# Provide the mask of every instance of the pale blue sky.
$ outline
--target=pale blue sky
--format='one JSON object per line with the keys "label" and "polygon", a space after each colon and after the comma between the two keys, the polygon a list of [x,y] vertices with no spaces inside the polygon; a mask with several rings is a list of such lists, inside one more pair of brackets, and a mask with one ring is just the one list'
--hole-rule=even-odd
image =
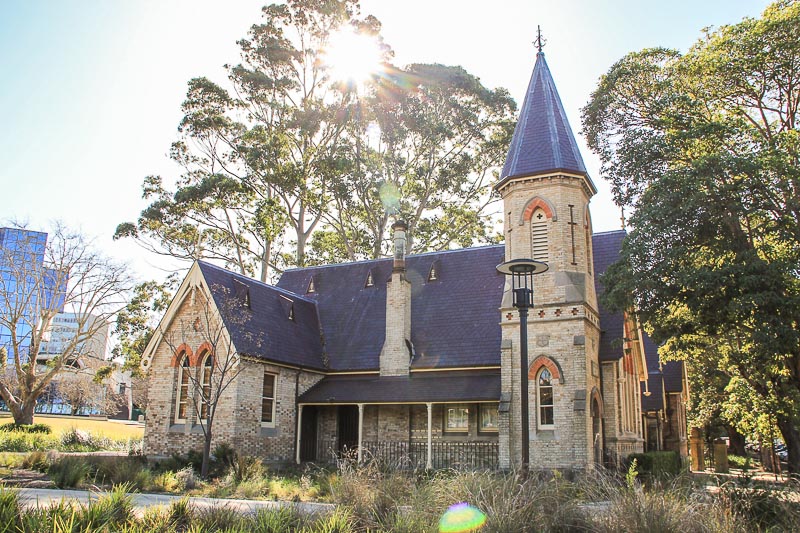
{"label": "pale blue sky", "polygon": [[[131,263],[141,276],[160,276],[155,266],[171,268],[169,264],[140,250],[131,243],[113,243],[110,238],[118,222],[134,220],[145,204],[141,198],[141,182],[147,174],[162,174],[166,179],[177,177],[178,170],[165,156],[174,139],[188,79],[204,75],[222,83],[225,79],[223,64],[239,61],[236,43],[258,19],[263,2],[247,0],[115,0],[0,0],[0,208],[0,219],[27,219],[37,229],[58,218],[93,235],[107,252]],[[668,46],[684,51],[699,37],[701,28],[737,22],[744,16],[759,16],[768,2],[761,0],[676,0],[668,2],[623,0],[495,1],[447,0],[362,0],[362,13],[375,15],[383,22],[385,39],[396,51],[397,63],[432,62],[461,65],[491,87],[505,86],[520,104],[535,60],[532,42],[538,23],[548,43],[544,51],[574,131],[580,132],[580,111],[601,74],[625,53],[651,46]],[[596,232],[619,228],[619,214],[612,204],[597,160],[578,138],[590,174],[601,191],[591,204]]]}

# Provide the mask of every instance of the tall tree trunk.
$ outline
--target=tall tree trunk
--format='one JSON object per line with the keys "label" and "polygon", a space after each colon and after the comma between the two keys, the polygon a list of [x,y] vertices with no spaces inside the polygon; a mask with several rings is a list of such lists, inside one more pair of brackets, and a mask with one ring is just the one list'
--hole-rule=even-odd
{"label": "tall tree trunk", "polygon": [[36,403],[34,399],[34,401],[25,401],[20,404],[19,417],[14,413],[15,424],[33,425],[34,412]]}
{"label": "tall tree trunk", "polygon": [[800,474],[800,431],[795,425],[790,417],[777,416],[777,424],[787,448],[788,454],[788,471],[793,474]]}
{"label": "tall tree trunk", "polygon": [[208,424],[206,429],[203,450],[201,470],[200,474],[203,479],[207,477],[209,468],[210,456],[210,452],[212,436],[211,426],[212,424],[212,420],[210,420],[206,423]]}
{"label": "tall tree trunk", "polygon": [[746,457],[746,447],[745,449],[746,441],[745,436],[738,432],[735,427],[725,424],[725,428],[729,438],[729,447],[732,451],[733,454]]}

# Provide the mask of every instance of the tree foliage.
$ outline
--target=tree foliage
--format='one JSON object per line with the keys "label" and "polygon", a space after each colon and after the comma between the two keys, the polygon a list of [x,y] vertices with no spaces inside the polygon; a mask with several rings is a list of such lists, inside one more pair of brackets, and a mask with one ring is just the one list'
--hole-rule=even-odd
{"label": "tree foliage", "polygon": [[[490,197],[487,181],[501,160],[513,129],[513,101],[504,90],[490,91],[462,68],[437,65],[412,65],[404,70],[389,64],[393,53],[380,37],[380,23],[373,17],[361,17],[357,0],[293,0],[263,7],[263,19],[239,43],[242,62],[228,67],[228,83],[224,86],[204,77],[190,80],[177,142],[172,145],[171,157],[185,170],[173,188],[159,175],[144,179],[143,197],[151,202],[136,221],[118,225],[116,238],[132,237],[150,250],[184,259],[211,258],[245,274],[257,273],[262,280],[269,280],[271,268],[379,256],[383,253],[390,215],[406,217],[416,250],[444,249],[455,243],[463,245],[493,239],[485,210]],[[324,56],[332,34],[349,27],[374,37],[383,54],[383,71],[363,84],[333,79]]]}
{"label": "tree foliage", "polygon": [[657,339],[667,342],[661,354],[687,359],[690,371],[706,368],[709,362],[729,380],[726,410],[732,418],[749,406],[773,417],[789,448],[790,470],[800,472],[800,208],[800,134],[797,123],[800,100],[800,3],[786,0],[769,6],[760,19],[744,19],[741,23],[707,31],[685,55],[666,49],[648,49],[625,56],[604,75],[582,115],[589,144],[602,158],[604,172],[612,181],[616,202],[628,211],[631,230],[623,246],[622,259],[606,273],[609,300],[618,306],[634,305]]}

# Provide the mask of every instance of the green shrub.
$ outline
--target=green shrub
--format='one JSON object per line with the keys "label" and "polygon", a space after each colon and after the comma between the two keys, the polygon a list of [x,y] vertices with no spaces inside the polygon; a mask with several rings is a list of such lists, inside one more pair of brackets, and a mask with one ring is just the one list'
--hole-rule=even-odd
{"label": "green shrub", "polygon": [[97,500],[79,507],[76,519],[77,531],[119,531],[120,527],[132,523],[135,518],[133,511],[132,498],[128,493],[131,489],[130,485],[125,484],[117,486],[109,493],[102,496]]}
{"label": "green shrub", "polygon": [[56,436],[39,433],[31,433],[20,431],[9,431],[5,432],[0,432],[0,452],[28,452],[36,450],[45,450],[57,448],[59,440]]}
{"label": "green shrub", "polygon": [[0,533],[10,533],[18,531],[20,520],[20,509],[18,493],[14,491],[9,490],[4,487],[0,486]]}
{"label": "green shrub", "polygon": [[728,456],[728,459],[730,466],[744,470],[749,470],[752,466],[752,459],[749,457],[745,457],[732,454]]}
{"label": "green shrub", "polygon": [[0,425],[0,432],[17,431],[31,433],[51,434],[52,430],[50,426],[44,423],[28,424],[17,424],[13,422]]}
{"label": "green shrub", "polygon": [[254,518],[252,526],[252,530],[261,533],[293,533],[297,531],[307,531],[308,519],[293,507],[283,507],[276,509],[262,509],[257,512]]}
{"label": "green shrub", "polygon": [[671,451],[655,451],[651,452],[632,454],[627,458],[626,467],[634,461],[637,462],[637,471],[641,474],[648,476],[659,478],[667,476],[676,476],[680,474],[682,470],[682,464],[680,456],[677,452]]}
{"label": "green shrub", "polygon": [[59,488],[70,488],[79,487],[88,477],[90,473],[90,467],[85,458],[79,457],[75,457],[63,456],[54,461],[48,468],[48,474],[55,485]]}
{"label": "green shrub", "polygon": [[33,451],[25,456],[21,461],[20,466],[25,469],[34,470],[42,472],[46,472],[49,466],[49,462],[47,453],[42,451]]}
{"label": "green shrub", "polygon": [[194,524],[202,531],[220,531],[236,529],[243,525],[244,520],[243,515],[230,507],[226,505],[220,505],[203,509],[195,513],[195,517]]}

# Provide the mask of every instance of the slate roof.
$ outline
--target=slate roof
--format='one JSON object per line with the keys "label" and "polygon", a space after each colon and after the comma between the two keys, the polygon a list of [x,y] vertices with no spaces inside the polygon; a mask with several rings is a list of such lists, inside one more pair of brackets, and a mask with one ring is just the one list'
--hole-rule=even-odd
{"label": "slate roof", "polygon": [[[497,245],[407,256],[406,260],[407,278],[411,284],[412,317],[411,338],[415,353],[411,368],[445,368],[471,366],[499,366],[501,335],[498,312],[505,280],[494,268],[504,260],[504,246]],[[331,370],[378,370],[379,358],[385,337],[386,301],[386,282],[391,277],[392,258],[285,271],[277,286],[293,293],[303,294],[317,305]],[[434,261],[437,266],[437,281],[428,281],[428,274]],[[313,276],[315,292],[305,294]],[[370,272],[374,283],[372,287],[365,287]]]}
{"label": "slate roof", "polygon": [[409,376],[387,377],[380,377],[376,375],[338,376],[328,376],[300,396],[298,403],[394,403],[455,401],[460,402],[496,401],[500,399],[501,378],[499,372],[485,372],[460,372],[456,373],[442,372],[415,374]]}
{"label": "slate roof", "polygon": [[[222,312],[224,322],[234,344],[240,354],[313,369],[324,369],[319,320],[314,302],[305,298],[278,288],[229,271],[199,260],[198,265],[210,289],[217,306]],[[249,292],[250,308],[244,306],[244,291]],[[289,318],[290,309],[294,312],[295,321]],[[233,311],[222,311],[233,307]]]}
{"label": "slate roof", "polygon": [[593,245],[595,286],[598,300],[601,334],[599,350],[599,360],[604,361],[614,361],[622,357],[623,353],[622,341],[624,334],[624,321],[623,314],[619,312],[611,313],[601,303],[601,295],[605,292],[601,279],[607,268],[618,259],[623,239],[627,233],[623,230],[614,231],[594,234],[592,241]]}
{"label": "slate roof", "polygon": [[663,364],[662,370],[664,377],[664,386],[667,393],[678,393],[683,392],[683,387],[684,383],[683,376],[684,371],[683,366],[684,365],[683,361],[670,361]]}
{"label": "slate roof", "polygon": [[538,52],[536,61],[501,175],[500,184],[510,178],[534,175],[559,170],[588,175],[574,136],[543,53]]}
{"label": "slate roof", "polygon": [[659,372],[649,374],[647,384],[650,396],[644,395],[645,389],[645,383],[640,383],[642,395],[641,397],[642,403],[642,412],[658,411],[663,409],[663,375]]}

